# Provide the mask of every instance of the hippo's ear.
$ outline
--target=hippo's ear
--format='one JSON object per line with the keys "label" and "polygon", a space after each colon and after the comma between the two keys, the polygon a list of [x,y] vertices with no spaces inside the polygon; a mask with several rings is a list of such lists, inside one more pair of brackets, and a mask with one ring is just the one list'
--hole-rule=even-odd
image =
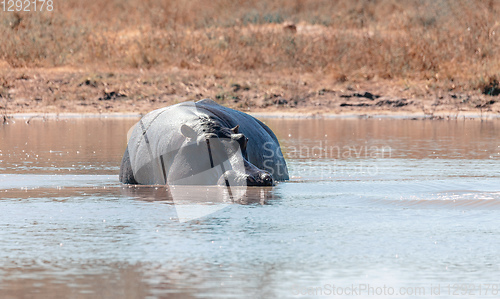
{"label": "hippo's ear", "polygon": [[239,130],[239,125],[236,125],[234,128],[230,129],[233,134],[238,134]]}
{"label": "hippo's ear", "polygon": [[196,131],[189,126],[184,124],[181,127],[181,132],[185,137],[193,139],[196,139],[197,135]]}

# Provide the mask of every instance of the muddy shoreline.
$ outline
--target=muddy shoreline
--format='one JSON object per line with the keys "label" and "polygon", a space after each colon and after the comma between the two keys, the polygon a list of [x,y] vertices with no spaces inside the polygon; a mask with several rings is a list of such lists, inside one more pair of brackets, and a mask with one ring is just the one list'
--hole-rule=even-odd
{"label": "muddy shoreline", "polygon": [[[481,114],[463,113],[458,116],[444,113],[432,115],[418,114],[339,114],[282,112],[278,113],[272,112],[247,112],[252,116],[263,119],[319,119],[397,119],[420,120],[479,120],[500,119],[500,114],[488,113]],[[12,120],[22,120],[29,121],[37,119],[42,120],[79,119],[96,118],[112,119],[115,118],[140,118],[145,114],[117,113],[15,113],[13,114],[5,115],[5,122]],[[3,114],[0,118],[0,122],[3,120]]]}
{"label": "muddy shoreline", "polygon": [[480,90],[465,90],[434,85],[430,82],[385,80],[351,81],[347,82],[313,73],[302,74],[247,72],[225,72],[213,70],[193,70],[174,68],[166,70],[106,70],[59,68],[43,69],[10,69],[0,70],[0,116],[5,119],[13,116],[17,118],[92,117],[121,117],[140,116],[152,110],[185,101],[195,101],[205,98],[210,98],[223,105],[262,117],[378,117],[448,119],[471,118],[496,118],[500,116],[500,97],[482,94]]}

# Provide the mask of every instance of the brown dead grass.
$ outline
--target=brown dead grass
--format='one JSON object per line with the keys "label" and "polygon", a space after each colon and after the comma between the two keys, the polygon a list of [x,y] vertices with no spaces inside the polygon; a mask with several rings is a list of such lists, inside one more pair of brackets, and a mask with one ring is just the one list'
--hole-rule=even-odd
{"label": "brown dead grass", "polygon": [[[289,0],[268,1],[224,0],[202,1],[140,0],[85,1],[68,0],[56,2],[53,12],[30,12],[2,13],[0,24],[0,68],[39,68],[68,67],[82,69],[138,69],[161,70],[175,68],[208,73],[215,71],[268,73],[277,75],[312,74],[322,80],[326,79],[342,83],[383,82],[390,81],[397,85],[417,83],[425,88],[465,92],[491,89],[500,75],[500,1],[444,0],[410,0],[406,1],[386,0],[367,1]],[[0,86],[0,98],[5,91],[6,87]]]}

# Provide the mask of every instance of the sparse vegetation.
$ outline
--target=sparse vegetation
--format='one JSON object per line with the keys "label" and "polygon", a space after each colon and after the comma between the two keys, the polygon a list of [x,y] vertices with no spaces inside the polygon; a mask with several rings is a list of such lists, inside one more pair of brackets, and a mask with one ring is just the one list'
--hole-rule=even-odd
{"label": "sparse vegetation", "polygon": [[[0,22],[0,67],[7,65],[14,68],[45,68],[62,67],[116,70],[130,69],[165,70],[175,67],[184,70],[209,72],[260,72],[282,74],[311,74],[328,78],[342,84],[385,81],[400,84],[419,85],[429,89],[441,89],[462,92],[477,91],[493,96],[499,95],[498,79],[500,72],[500,1],[444,0],[374,0],[341,1],[319,0],[280,0],[276,1],[216,0],[212,1],[132,0],[125,2],[119,0],[86,2],[68,0],[55,3],[53,12],[32,13],[25,12],[3,13]],[[101,88],[102,78],[89,77],[80,82],[87,88]],[[233,91],[220,91],[219,96],[224,100],[238,100]],[[297,102],[289,97],[288,102]]]}
{"label": "sparse vegetation", "polygon": [[500,89],[499,82],[496,76],[491,76],[488,81],[484,82],[481,83],[479,87],[482,91],[483,94],[491,96],[498,96],[500,93]]}

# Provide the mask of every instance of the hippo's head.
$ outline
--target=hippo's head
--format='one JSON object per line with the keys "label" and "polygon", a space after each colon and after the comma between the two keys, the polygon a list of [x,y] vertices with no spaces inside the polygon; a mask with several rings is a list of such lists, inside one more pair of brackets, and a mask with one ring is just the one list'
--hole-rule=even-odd
{"label": "hippo's head", "polygon": [[180,132],[185,138],[185,142],[176,155],[172,169],[175,169],[175,173],[169,173],[168,177],[179,182],[178,184],[192,184],[209,185],[214,184],[230,186],[271,186],[275,184],[271,174],[257,167],[248,161],[247,148],[247,144],[251,141],[243,134],[239,132],[239,126],[230,129],[210,120],[191,126],[185,124],[181,127]]}

